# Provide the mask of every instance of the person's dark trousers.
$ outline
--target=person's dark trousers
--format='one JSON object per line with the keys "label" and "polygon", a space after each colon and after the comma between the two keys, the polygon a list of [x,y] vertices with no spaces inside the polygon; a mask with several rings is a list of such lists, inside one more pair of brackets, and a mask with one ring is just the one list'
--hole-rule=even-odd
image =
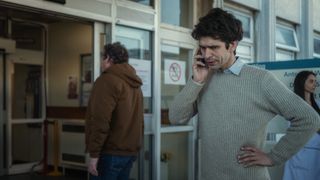
{"label": "person's dark trousers", "polygon": [[101,155],[98,162],[98,166],[97,168],[99,176],[94,176],[90,174],[90,180],[129,180],[129,177],[130,173],[133,163],[137,158],[136,156],[126,156],[110,155],[104,154],[102,155]]}

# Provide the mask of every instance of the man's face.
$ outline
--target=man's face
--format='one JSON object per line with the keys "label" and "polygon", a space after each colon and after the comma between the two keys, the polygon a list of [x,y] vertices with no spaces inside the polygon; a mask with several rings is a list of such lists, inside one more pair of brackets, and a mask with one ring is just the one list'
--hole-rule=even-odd
{"label": "man's face", "polygon": [[230,67],[234,62],[235,61],[235,57],[233,52],[236,48],[237,46],[237,42],[235,41],[229,44],[228,50],[226,47],[226,44],[220,40],[216,39],[214,39],[211,37],[201,37],[199,41],[199,47],[202,55],[205,59],[206,63],[210,69],[226,69]]}

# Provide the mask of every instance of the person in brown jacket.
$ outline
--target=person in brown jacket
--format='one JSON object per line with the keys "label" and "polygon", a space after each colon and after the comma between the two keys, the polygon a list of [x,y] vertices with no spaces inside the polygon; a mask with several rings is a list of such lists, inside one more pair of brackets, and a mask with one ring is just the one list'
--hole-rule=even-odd
{"label": "person in brown jacket", "polygon": [[142,83],[141,79],[137,76],[133,67],[128,64],[128,53],[125,47],[118,42],[105,45],[103,59],[101,63],[101,67],[103,72],[97,79],[94,84],[87,109],[86,128],[86,150],[90,156],[88,166],[88,170],[91,180],[97,179],[102,180],[128,180],[131,168],[142,145],[143,137],[143,97],[141,89]]}

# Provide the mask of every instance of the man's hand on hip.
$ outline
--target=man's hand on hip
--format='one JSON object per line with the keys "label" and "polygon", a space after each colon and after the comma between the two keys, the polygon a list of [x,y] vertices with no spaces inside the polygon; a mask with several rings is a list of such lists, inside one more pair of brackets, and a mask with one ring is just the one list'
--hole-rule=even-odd
{"label": "man's hand on hip", "polygon": [[239,164],[243,164],[245,166],[243,167],[260,166],[272,166],[273,164],[272,160],[268,157],[266,153],[257,148],[248,146],[245,146],[240,148],[241,152],[237,155],[237,159]]}

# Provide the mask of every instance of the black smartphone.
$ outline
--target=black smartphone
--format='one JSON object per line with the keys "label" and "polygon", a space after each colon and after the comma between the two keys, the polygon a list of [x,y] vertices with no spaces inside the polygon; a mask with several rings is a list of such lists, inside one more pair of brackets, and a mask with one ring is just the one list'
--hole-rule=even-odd
{"label": "black smartphone", "polygon": [[202,63],[206,65],[205,58],[198,58],[197,60],[202,62]]}
{"label": "black smartphone", "polygon": [[[202,58],[197,58],[197,61],[201,61],[206,67],[207,65],[205,61],[205,58],[201,57]],[[197,55],[201,55],[201,50],[199,49],[197,53]]]}

